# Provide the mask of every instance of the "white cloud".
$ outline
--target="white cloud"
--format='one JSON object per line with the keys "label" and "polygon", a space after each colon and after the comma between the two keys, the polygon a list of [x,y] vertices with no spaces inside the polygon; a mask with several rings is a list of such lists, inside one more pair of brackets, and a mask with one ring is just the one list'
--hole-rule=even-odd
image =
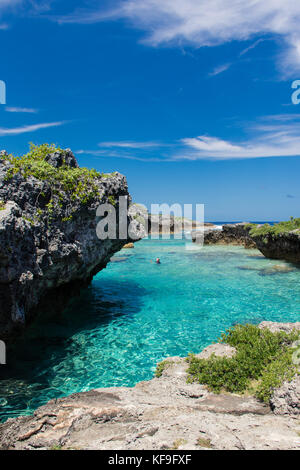
{"label": "white cloud", "polygon": [[216,67],[210,74],[209,72],[209,76],[214,76],[218,75],[222,73],[230,68],[232,64],[231,63],[227,63]]}
{"label": "white cloud", "polygon": [[186,137],[175,142],[158,144],[154,155],[152,147],[146,148],[127,142],[120,143],[116,142],[112,145],[102,145],[100,149],[94,150],[78,150],[78,154],[88,154],[96,157],[129,159],[144,162],[172,162],[205,160],[222,161],[274,157],[291,157],[300,156],[300,123],[298,114],[282,114],[262,117],[255,123],[248,123],[244,131],[249,137],[242,140],[225,139],[215,136],[202,135],[195,137]]}
{"label": "white cloud", "polygon": [[259,39],[252,44],[248,47],[242,50],[239,55],[240,57],[244,55],[250,51],[251,50],[257,47],[261,42],[265,41],[265,39],[261,39],[263,38]]}
{"label": "white cloud", "polygon": [[281,122],[288,121],[294,121],[300,119],[300,114],[294,114],[290,113],[292,114],[280,114],[274,115],[264,116],[263,120],[274,121],[283,121]]}
{"label": "white cloud", "polygon": [[[290,74],[300,69],[300,2],[293,0],[175,0],[126,0],[114,2],[114,7],[109,10],[103,8],[102,0],[98,0],[95,8],[95,1],[91,2],[91,8],[76,10],[67,16],[53,18],[61,23],[93,23],[110,19],[121,18],[128,20],[133,26],[146,31],[145,42],[152,46],[165,45],[177,45],[188,44],[196,47],[220,45],[235,40],[242,41],[261,36],[273,36],[281,39],[284,48],[280,60],[280,64],[284,71]],[[256,43],[249,48],[255,47]],[[243,53],[247,52],[248,48]]]}
{"label": "white cloud", "polygon": [[15,113],[37,113],[38,111],[38,110],[33,108],[11,107],[7,107],[4,109],[8,112]]}
{"label": "white cloud", "polygon": [[45,123],[41,123],[32,125],[25,125],[20,127],[14,128],[6,128],[0,127],[0,136],[4,136],[17,135],[21,134],[26,133],[34,132],[38,130],[53,127],[60,126],[64,124],[66,122],[62,121],[58,121],[58,122]]}
{"label": "white cloud", "polygon": [[76,154],[87,155],[91,155],[95,157],[108,158],[113,158],[126,159],[138,161],[143,162],[156,162],[169,161],[173,161],[173,159],[168,159],[158,156],[153,157],[152,155],[143,157],[139,155],[135,155],[132,153],[125,153],[117,151],[105,150],[87,150],[81,149],[77,151],[76,150]]}
{"label": "white cloud", "polygon": [[21,3],[24,1],[22,0],[0,0],[0,9],[3,9],[9,6],[15,5],[16,4]]}
{"label": "white cloud", "polygon": [[255,136],[241,142],[227,141],[217,137],[205,136],[200,136],[193,138],[185,138],[180,141],[184,147],[172,157],[176,160],[212,160],[247,159],[271,157],[279,157],[300,156],[300,123],[294,122],[289,124],[278,123],[273,125],[253,125],[248,130],[254,132]]}
{"label": "white cloud", "polygon": [[[24,0],[0,0],[0,15],[6,11],[15,7],[18,6],[22,5],[24,2]],[[1,29],[3,29],[2,27]]]}
{"label": "white cloud", "polygon": [[201,136],[194,138],[185,138],[180,141],[188,147],[190,147],[202,152],[211,154],[212,153],[221,154],[225,153],[233,155],[233,154],[237,154],[241,151],[241,147],[237,145],[234,145],[229,142],[222,140],[218,138],[206,136]]}

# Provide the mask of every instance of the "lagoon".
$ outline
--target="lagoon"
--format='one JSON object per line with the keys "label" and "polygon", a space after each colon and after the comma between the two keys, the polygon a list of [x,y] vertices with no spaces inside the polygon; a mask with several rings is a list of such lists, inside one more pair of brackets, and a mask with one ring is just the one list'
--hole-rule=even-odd
{"label": "lagoon", "polygon": [[[157,240],[145,239],[135,244],[135,249],[123,250],[114,256],[107,268],[98,274],[88,288],[83,290],[78,298],[73,299],[63,313],[51,318],[41,316],[27,330],[24,336],[8,354],[6,366],[1,366],[0,397],[0,419],[4,422],[7,418],[31,413],[39,406],[54,398],[95,388],[115,386],[133,386],[141,380],[148,380],[153,377],[157,363],[168,356],[185,356],[191,352],[198,352],[217,339],[224,330],[237,323],[258,323],[264,320],[290,322],[300,321],[300,270],[289,265],[287,271],[277,270],[276,266],[287,266],[284,262],[266,259],[256,250],[232,246],[206,246],[201,249],[189,243],[189,250],[184,240]],[[157,257],[161,257],[161,265],[154,264]]]}

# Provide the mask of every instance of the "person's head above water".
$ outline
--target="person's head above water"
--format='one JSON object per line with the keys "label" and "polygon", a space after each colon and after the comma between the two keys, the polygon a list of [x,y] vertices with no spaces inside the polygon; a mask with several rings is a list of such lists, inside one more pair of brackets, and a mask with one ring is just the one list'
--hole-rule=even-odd
{"label": "person's head above water", "polygon": [[158,264],[162,263],[160,262],[160,258],[157,258],[156,261],[157,265]]}

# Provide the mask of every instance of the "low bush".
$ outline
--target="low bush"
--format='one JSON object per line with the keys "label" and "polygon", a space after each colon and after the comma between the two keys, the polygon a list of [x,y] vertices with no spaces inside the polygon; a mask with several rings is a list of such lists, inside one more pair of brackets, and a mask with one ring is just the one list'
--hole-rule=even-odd
{"label": "low bush", "polygon": [[221,336],[220,341],[236,348],[237,352],[232,358],[212,356],[207,359],[199,359],[192,355],[188,357],[189,366],[188,371],[189,376],[188,381],[197,381],[202,384],[206,384],[210,390],[219,393],[224,390],[233,393],[243,393],[247,391],[253,393],[261,400],[267,402],[274,388],[280,386],[284,380],[290,380],[297,372],[297,367],[293,364],[292,357],[293,350],[290,345],[299,338],[299,332],[295,331],[291,333],[279,332],[273,333],[266,329],[261,329],[253,325],[236,325]]}
{"label": "low bush", "polygon": [[250,233],[251,236],[261,236],[268,235],[275,236],[295,230],[300,228],[300,218],[295,218],[291,217],[289,221],[280,222],[272,226],[269,224],[265,224],[261,226],[250,224],[247,225],[251,228]]}

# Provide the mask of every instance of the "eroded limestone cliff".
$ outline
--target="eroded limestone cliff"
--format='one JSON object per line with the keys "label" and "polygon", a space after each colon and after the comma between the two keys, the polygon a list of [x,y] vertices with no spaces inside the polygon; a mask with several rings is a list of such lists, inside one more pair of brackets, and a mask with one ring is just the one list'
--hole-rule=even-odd
{"label": "eroded limestone cliff", "polygon": [[[126,178],[117,172],[104,175],[92,170],[79,168],[76,159],[70,150],[55,149],[51,146],[32,147],[30,154],[18,159],[2,152],[0,158],[0,338],[5,339],[26,324],[34,314],[41,301],[47,299],[51,302],[70,294],[72,287],[76,290],[81,286],[89,282],[95,274],[106,266],[113,254],[121,249],[124,244],[132,241],[131,236],[124,239],[118,239],[118,201],[120,196],[126,196],[129,204],[131,200],[128,190]],[[96,228],[101,218],[96,216],[97,206],[105,203],[110,203],[115,206],[117,216],[116,221],[117,238],[102,240],[97,237]],[[135,240],[143,236],[143,227],[128,214],[127,223]]]}

